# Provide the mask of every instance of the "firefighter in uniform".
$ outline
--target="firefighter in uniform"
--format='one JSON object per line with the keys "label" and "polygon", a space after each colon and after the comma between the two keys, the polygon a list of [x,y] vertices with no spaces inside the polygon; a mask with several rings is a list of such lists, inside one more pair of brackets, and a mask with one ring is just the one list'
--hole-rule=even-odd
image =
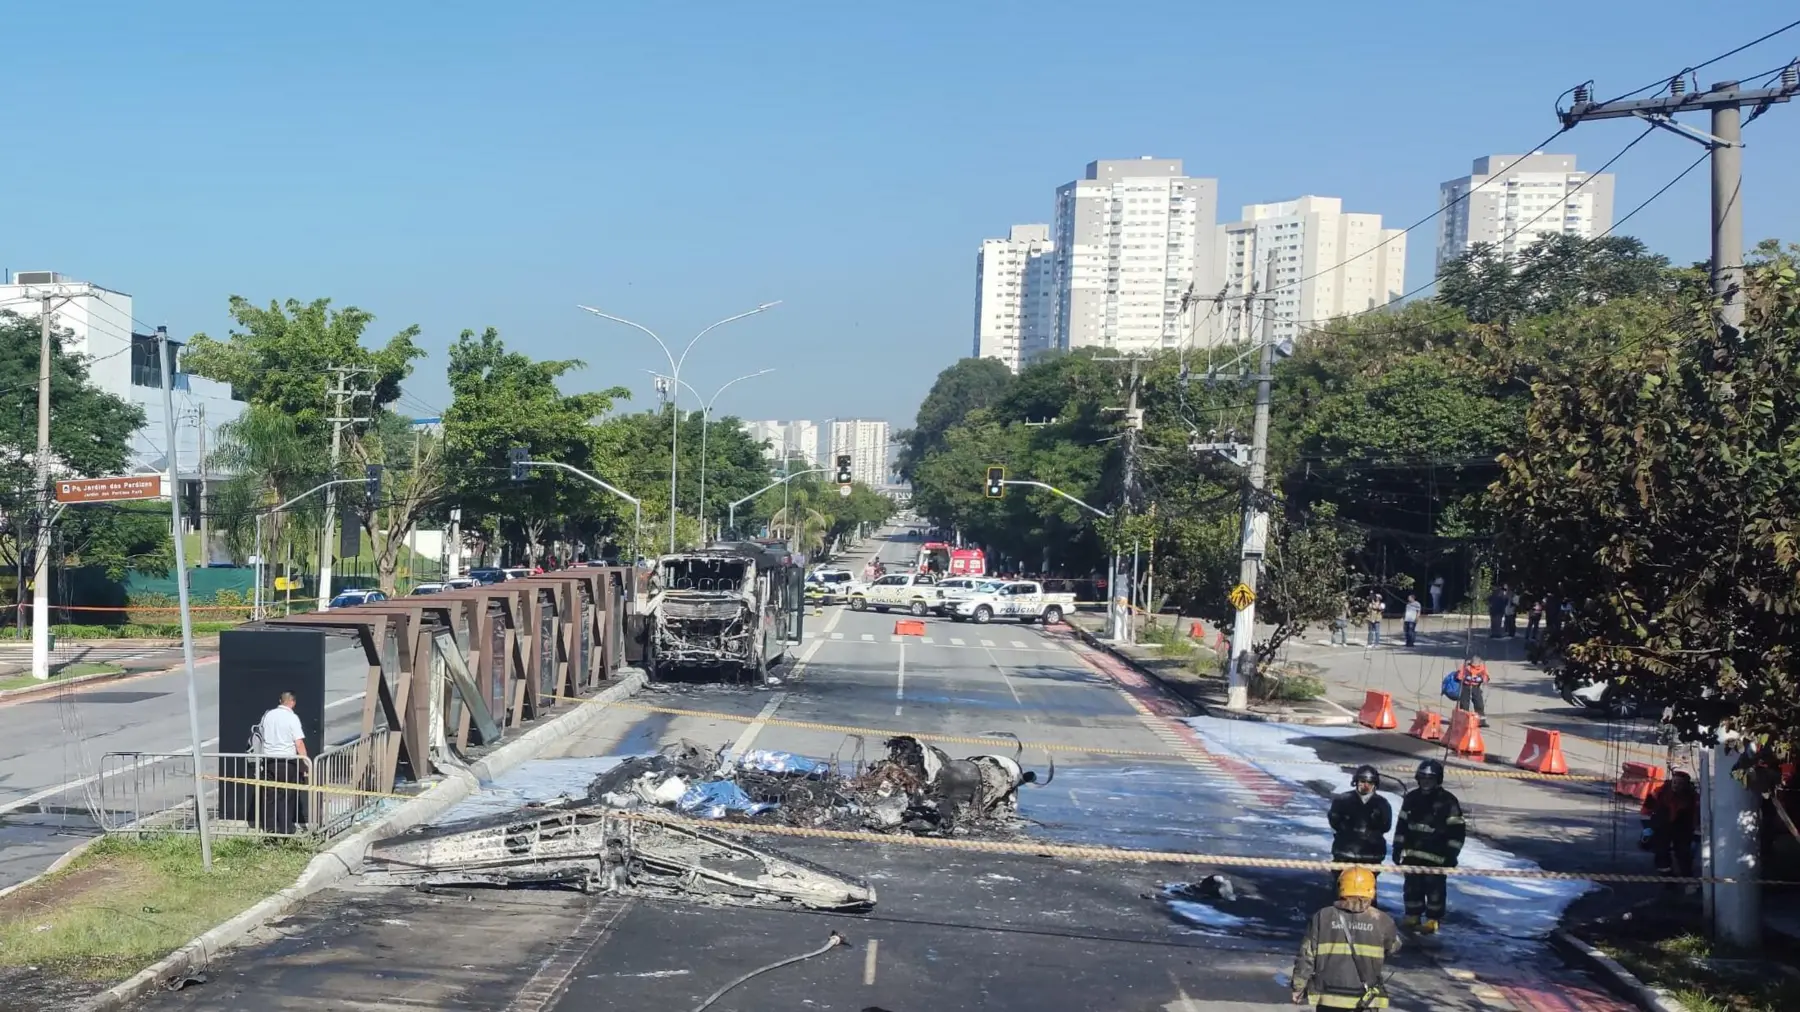
{"label": "firefighter in uniform", "polygon": [[1387,855],[1386,835],[1393,823],[1392,805],[1377,791],[1379,776],[1374,766],[1363,765],[1353,774],[1351,791],[1337,795],[1330,806],[1328,820],[1333,833],[1332,855],[1334,861],[1381,864]]}
{"label": "firefighter in uniform", "polygon": [[1400,948],[1400,937],[1392,919],[1372,906],[1375,890],[1375,874],[1355,867],[1340,874],[1337,902],[1318,911],[1309,921],[1292,974],[1292,1001],[1297,1004],[1313,1003],[1317,1009],[1373,1009],[1388,1007],[1382,976],[1385,960]]}
{"label": "firefighter in uniform", "polygon": [[[1396,864],[1456,867],[1465,839],[1465,820],[1457,798],[1443,788],[1444,768],[1439,761],[1427,759],[1420,763],[1415,774],[1418,787],[1405,796],[1394,837],[1393,857]],[[1406,874],[1404,881],[1405,916],[1402,926],[1427,934],[1436,933],[1446,908],[1447,876],[1433,874]]]}

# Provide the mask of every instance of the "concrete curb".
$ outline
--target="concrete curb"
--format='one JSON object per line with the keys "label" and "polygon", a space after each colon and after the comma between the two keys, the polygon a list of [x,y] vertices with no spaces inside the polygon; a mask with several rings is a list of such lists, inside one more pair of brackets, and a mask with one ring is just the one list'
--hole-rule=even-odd
{"label": "concrete curb", "polygon": [[0,889],[0,899],[41,880],[63,869],[78,856],[105,836],[101,833],[86,840],[67,851],[54,860],[50,866],[43,871],[22,881]]}
{"label": "concrete curb", "polygon": [[45,681],[41,684],[0,691],[0,703],[33,698],[54,693],[69,687],[114,681],[149,673],[143,672],[121,671],[117,672],[104,672],[59,679],[53,678]]}
{"label": "concrete curb", "polygon": [[607,707],[589,704],[613,702],[633,695],[647,682],[643,671],[626,667],[619,682],[463,769],[457,769],[381,819],[357,831],[313,858],[293,884],[193,939],[168,956],[90,1000],[84,1007],[85,1012],[108,1012],[122,1008],[177,973],[204,966],[310,896],[358,874],[369,849],[378,842],[431,821],[465,799],[484,783],[539,755],[551,745],[588,729],[607,712]]}
{"label": "concrete curb", "polygon": [[1600,978],[1614,991],[1647,1012],[1690,1012],[1689,1008],[1668,992],[1648,986],[1614,959],[1565,930],[1559,929],[1550,934],[1550,943],[1574,962],[1581,965]]}
{"label": "concrete curb", "polygon": [[1276,723],[1301,726],[1350,726],[1356,723],[1354,714],[1325,697],[1320,697],[1321,701],[1341,711],[1342,715],[1311,715],[1292,713],[1245,711],[1234,711],[1222,705],[1193,700],[1184,695],[1159,676],[1155,671],[1096,635],[1074,623],[1064,623],[1085,643],[1114,657],[1149,679],[1188,708],[1198,709],[1203,715],[1223,719],[1263,723]]}

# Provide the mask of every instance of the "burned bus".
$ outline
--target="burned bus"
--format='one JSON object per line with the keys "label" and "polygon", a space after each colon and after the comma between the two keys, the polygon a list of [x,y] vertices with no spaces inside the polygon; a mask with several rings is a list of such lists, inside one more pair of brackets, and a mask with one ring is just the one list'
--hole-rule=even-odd
{"label": "burned bus", "polygon": [[652,679],[688,672],[738,680],[773,680],[770,669],[784,659],[789,646],[801,640],[804,609],[804,559],[781,546],[740,542],[717,544],[706,549],[663,556],[657,560],[647,612],[649,624],[645,667]]}

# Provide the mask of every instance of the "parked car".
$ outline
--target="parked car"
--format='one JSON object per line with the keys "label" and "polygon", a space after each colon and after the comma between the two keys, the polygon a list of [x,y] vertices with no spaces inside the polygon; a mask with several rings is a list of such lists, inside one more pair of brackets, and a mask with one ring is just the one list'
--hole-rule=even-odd
{"label": "parked car", "polygon": [[1034,581],[996,582],[957,602],[950,610],[950,617],[955,621],[971,620],[978,624],[985,624],[998,617],[1011,618],[1027,623],[1042,621],[1047,626],[1061,622],[1064,614],[1074,609],[1074,595],[1046,593],[1040,584]]}
{"label": "parked car", "polygon": [[937,589],[932,598],[932,612],[940,616],[946,616],[950,614],[955,604],[985,589],[991,584],[998,586],[1005,581],[982,577],[953,577],[941,581],[936,585]]}
{"label": "parked car", "polygon": [[328,609],[336,609],[378,602],[387,600],[387,595],[378,590],[361,588],[351,588],[341,592],[329,602]]}
{"label": "parked car", "polygon": [[479,585],[478,581],[467,577],[460,577],[445,581],[445,586],[447,590],[461,590],[471,588]]}
{"label": "parked car", "polygon": [[477,568],[469,571],[468,578],[481,585],[496,584],[508,580],[509,576],[506,570],[495,568]]}
{"label": "parked car", "polygon": [[850,588],[855,582],[853,574],[846,570],[836,569],[818,569],[809,574],[806,580],[805,593],[807,601],[827,604],[847,600]]}
{"label": "parked car", "polygon": [[412,596],[420,596],[431,595],[441,593],[448,589],[446,583],[436,582],[429,582],[427,583],[422,583],[414,587],[412,591]]}
{"label": "parked car", "polygon": [[524,567],[509,567],[503,570],[507,578],[516,580],[528,578],[535,574],[532,569]]}

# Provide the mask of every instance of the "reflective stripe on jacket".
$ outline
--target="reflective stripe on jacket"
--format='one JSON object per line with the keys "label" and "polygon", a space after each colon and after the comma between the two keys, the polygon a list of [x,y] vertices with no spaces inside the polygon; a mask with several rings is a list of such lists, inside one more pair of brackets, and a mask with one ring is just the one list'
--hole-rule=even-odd
{"label": "reflective stripe on jacket", "polygon": [[1374,907],[1357,914],[1334,906],[1319,910],[1309,921],[1292,975],[1294,991],[1307,993],[1308,998],[1321,1007],[1344,1008],[1383,1008],[1389,1005],[1381,982],[1385,959],[1400,948],[1400,938],[1392,919]]}
{"label": "reflective stripe on jacket", "polygon": [[1352,791],[1335,796],[1329,810],[1328,821],[1334,834],[1332,852],[1335,860],[1380,863],[1387,855],[1386,835],[1393,822],[1392,806],[1384,797],[1377,793],[1365,801]]}
{"label": "reflective stripe on jacket", "polygon": [[1456,796],[1441,788],[1428,790],[1416,789],[1405,796],[1395,833],[1393,851],[1396,862],[1448,866],[1456,864],[1465,841],[1466,831],[1465,819]]}

